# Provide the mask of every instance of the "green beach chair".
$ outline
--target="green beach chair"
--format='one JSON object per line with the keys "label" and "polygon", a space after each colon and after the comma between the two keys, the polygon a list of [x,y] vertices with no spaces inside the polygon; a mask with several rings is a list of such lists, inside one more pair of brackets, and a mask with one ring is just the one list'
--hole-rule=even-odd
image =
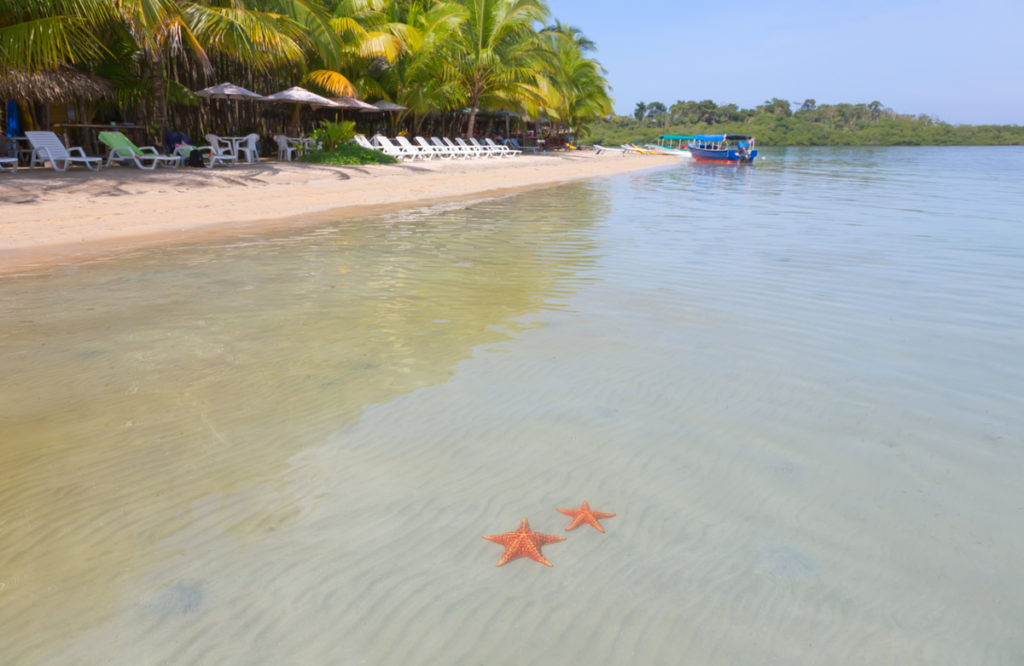
{"label": "green beach chair", "polygon": [[175,168],[181,165],[181,158],[179,157],[161,155],[153,146],[147,146],[141,148],[137,146],[121,132],[113,131],[99,132],[99,140],[111,149],[106,164],[107,168],[115,160],[119,162],[128,161],[135,164],[140,169],[152,170],[161,165],[171,168]]}

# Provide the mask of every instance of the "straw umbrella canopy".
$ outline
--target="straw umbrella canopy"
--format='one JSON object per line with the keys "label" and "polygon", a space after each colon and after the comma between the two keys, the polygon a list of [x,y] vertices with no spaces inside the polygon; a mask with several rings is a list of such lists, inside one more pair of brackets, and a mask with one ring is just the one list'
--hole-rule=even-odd
{"label": "straw umbrella canopy", "polygon": [[[363,109],[362,113],[381,113],[398,111],[402,111],[407,109],[407,107],[393,103],[387,100],[382,99],[370,105],[371,109]],[[396,129],[396,121],[393,115],[391,115],[389,124],[391,133],[394,134]]]}
{"label": "straw umbrella canopy", "polygon": [[301,105],[307,104],[314,108],[320,107],[339,108],[338,104],[331,100],[316,94],[299,86],[294,86],[285,90],[263,97],[261,101],[274,102],[282,102],[291,103],[295,105],[292,117],[289,125],[297,129],[299,122],[299,113]]}
{"label": "straw umbrella canopy", "polygon": [[99,76],[79,71],[70,67],[63,66],[53,70],[30,72],[15,70],[8,70],[0,75],[0,99],[19,99],[46,104],[55,104],[94,100],[113,97],[113,88],[109,82]]}
{"label": "straw umbrella canopy", "polygon": [[402,106],[383,99],[370,105],[374,109],[365,109],[364,112],[386,112],[406,110],[409,107]]}
{"label": "straw umbrella canopy", "polygon": [[226,82],[217,85],[205,88],[194,93],[198,96],[204,98],[215,99],[244,100],[262,100],[263,96],[231,83]]}
{"label": "straw umbrella canopy", "polygon": [[333,98],[332,101],[341,108],[348,109],[354,109],[364,111],[372,111],[376,112],[381,110],[373,105],[351,97],[342,96]]}

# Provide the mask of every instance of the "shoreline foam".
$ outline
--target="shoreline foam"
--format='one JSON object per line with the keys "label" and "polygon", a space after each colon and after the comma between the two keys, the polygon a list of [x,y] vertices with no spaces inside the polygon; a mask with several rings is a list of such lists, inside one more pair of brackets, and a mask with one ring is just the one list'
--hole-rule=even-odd
{"label": "shoreline foam", "polygon": [[149,171],[118,167],[96,173],[83,170],[56,173],[51,170],[24,170],[0,179],[0,274],[29,272],[102,257],[129,250],[314,225],[325,221],[484,197],[577,180],[674,164],[675,158],[644,155],[602,155],[576,153],[486,160],[430,161],[388,165],[334,166],[265,161],[260,163],[207,170],[188,169]]}

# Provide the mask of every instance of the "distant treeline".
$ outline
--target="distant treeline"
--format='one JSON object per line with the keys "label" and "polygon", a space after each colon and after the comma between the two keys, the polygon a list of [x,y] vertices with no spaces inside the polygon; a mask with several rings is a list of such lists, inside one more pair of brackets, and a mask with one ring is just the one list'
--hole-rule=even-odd
{"label": "distant treeline", "polygon": [[649,141],[662,134],[680,134],[684,135],[726,133],[754,135],[759,144],[787,146],[904,145],[1024,145],[1024,125],[950,125],[930,116],[898,114],[878,101],[855,104],[817,104],[814,99],[807,99],[794,111],[790,102],[775,97],[753,109],[743,109],[734,104],[717,105],[714,101],[678,101],[669,108],[660,102],[638,103],[632,116],[616,116],[591,126],[590,140],[596,143],[614,145],[634,141]]}

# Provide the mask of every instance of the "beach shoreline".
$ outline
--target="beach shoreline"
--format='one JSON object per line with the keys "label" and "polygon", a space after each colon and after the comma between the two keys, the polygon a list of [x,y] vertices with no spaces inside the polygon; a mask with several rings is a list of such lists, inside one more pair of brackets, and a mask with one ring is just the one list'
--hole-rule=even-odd
{"label": "beach shoreline", "polygon": [[28,273],[110,256],[125,251],[311,226],[337,219],[367,216],[434,205],[487,198],[573,181],[677,164],[676,158],[647,155],[597,155],[590,152],[525,156],[508,159],[409,162],[389,165],[337,166],[268,161],[222,168],[145,171],[117,166],[97,173],[77,168],[61,174],[48,169],[24,170],[0,178],[0,274]]}

